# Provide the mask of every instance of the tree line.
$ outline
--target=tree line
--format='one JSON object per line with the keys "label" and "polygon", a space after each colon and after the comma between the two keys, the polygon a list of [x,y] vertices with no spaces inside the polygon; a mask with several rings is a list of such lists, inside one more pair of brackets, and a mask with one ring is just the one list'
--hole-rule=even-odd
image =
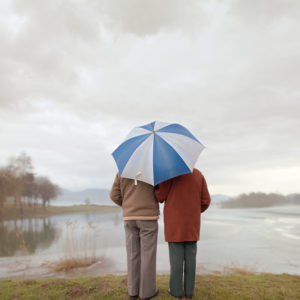
{"label": "tree line", "polygon": [[61,192],[59,186],[51,182],[51,180],[45,176],[36,176],[33,171],[34,168],[31,157],[25,153],[21,153],[18,157],[12,157],[9,161],[7,165],[0,167],[0,213],[2,213],[5,202],[12,201],[15,208],[20,210],[22,214],[24,205],[35,208],[40,201],[42,205],[45,209],[47,204],[50,205],[50,200],[55,199]]}
{"label": "tree line", "polygon": [[260,192],[254,192],[247,194],[241,194],[238,196],[229,200],[222,202],[221,205],[222,208],[255,208],[275,206],[282,205],[300,205],[300,194],[294,194],[289,196],[285,196],[280,194],[274,193],[270,193],[268,194]]}

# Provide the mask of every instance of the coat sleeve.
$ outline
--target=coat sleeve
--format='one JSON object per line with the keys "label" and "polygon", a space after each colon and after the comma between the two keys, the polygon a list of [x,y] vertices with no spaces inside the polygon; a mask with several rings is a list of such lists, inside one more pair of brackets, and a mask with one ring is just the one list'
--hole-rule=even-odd
{"label": "coat sleeve", "polygon": [[209,207],[211,202],[211,198],[209,193],[206,181],[204,177],[205,176],[203,176],[201,192],[201,212],[203,212]]}
{"label": "coat sleeve", "polygon": [[162,203],[167,200],[168,195],[171,188],[172,182],[173,181],[169,180],[164,182],[163,182],[159,184],[157,189],[155,189],[155,195],[158,202]]}
{"label": "coat sleeve", "polygon": [[119,172],[116,176],[110,192],[110,197],[113,202],[120,206],[122,206],[122,201],[123,201],[121,192],[120,183],[120,177]]}

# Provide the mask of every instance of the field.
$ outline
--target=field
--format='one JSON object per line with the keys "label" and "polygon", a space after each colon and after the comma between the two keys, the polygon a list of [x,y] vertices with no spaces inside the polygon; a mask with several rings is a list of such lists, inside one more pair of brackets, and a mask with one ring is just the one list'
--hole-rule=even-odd
{"label": "field", "polygon": [[[126,276],[119,276],[110,275],[103,277],[68,278],[51,278],[27,280],[4,280],[0,281],[0,300],[16,300],[53,299],[57,300],[62,299],[90,299],[117,300],[128,299]],[[280,275],[270,274],[236,273],[235,274],[219,275],[197,275],[195,294],[193,299],[210,300],[268,300],[300,300],[300,276],[284,274]],[[175,299],[167,293],[169,275],[159,275],[157,278],[157,285],[159,289],[159,295],[154,299]]]}

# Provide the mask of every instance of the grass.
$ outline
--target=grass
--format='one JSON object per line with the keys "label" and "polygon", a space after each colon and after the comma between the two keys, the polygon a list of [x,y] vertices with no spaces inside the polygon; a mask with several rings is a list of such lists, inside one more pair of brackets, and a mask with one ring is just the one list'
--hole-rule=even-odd
{"label": "grass", "polygon": [[[99,277],[63,278],[64,279],[53,278],[22,280],[0,280],[0,300],[16,300],[53,299],[57,300],[62,299],[90,299],[117,300],[128,299],[126,276],[121,276],[107,275],[109,276]],[[300,300],[300,276],[284,274],[279,275],[271,274],[260,274],[248,273],[244,274],[234,273],[236,274],[218,275],[197,275],[195,293],[193,299],[210,300],[296,300]],[[154,299],[175,299],[167,293],[169,275],[159,275],[157,278],[157,286],[160,290],[159,295]]]}
{"label": "grass", "polygon": [[84,213],[88,214],[95,213],[107,213],[120,211],[120,208],[117,206],[91,205],[85,205],[63,206],[50,206],[45,209],[40,204],[35,207],[29,207],[24,205],[23,209],[23,213],[22,215],[19,208],[15,208],[13,204],[8,202],[4,205],[2,213],[0,217],[1,220],[16,220],[22,218],[38,218],[47,217],[55,215],[67,214]]}

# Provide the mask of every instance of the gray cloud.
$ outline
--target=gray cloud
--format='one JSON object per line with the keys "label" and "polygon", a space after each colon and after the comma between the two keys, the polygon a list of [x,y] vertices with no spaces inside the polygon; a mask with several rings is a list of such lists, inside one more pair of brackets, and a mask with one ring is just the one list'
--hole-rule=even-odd
{"label": "gray cloud", "polygon": [[299,11],[300,5],[298,1],[294,0],[273,0],[251,1],[242,1],[234,0],[231,7],[229,11],[231,12],[240,18],[244,18],[248,21],[255,23],[259,22],[267,25],[271,22],[281,22],[288,21],[292,18],[299,19]]}
{"label": "gray cloud", "polygon": [[90,4],[95,7],[100,16],[104,17],[104,25],[113,30],[119,32],[127,32],[139,36],[144,36],[156,34],[162,30],[180,29],[185,30],[197,29],[205,18],[205,14],[202,13],[201,7],[202,1],[189,0],[184,2],[179,0],[169,0],[163,1],[155,0],[151,1],[143,0],[131,0],[121,1],[123,0],[111,1],[107,0],[99,1],[94,0],[92,1],[87,1],[88,6]]}
{"label": "gray cloud", "polygon": [[[163,1],[53,1],[43,2],[32,0],[28,1],[14,1],[11,7],[7,4],[0,22],[0,144],[1,164],[12,154],[25,150],[34,157],[39,173],[49,174],[64,186],[72,188],[100,186],[108,188],[116,170],[110,154],[132,127],[157,119],[185,124],[207,147],[197,164],[207,176],[214,192],[225,192],[231,194],[263,188],[261,182],[269,174],[280,174],[290,168],[294,177],[298,171],[300,146],[298,136],[300,104],[298,100],[300,92],[298,83],[300,43],[295,37],[300,28],[300,23],[296,17],[297,1],[274,1],[264,1],[254,4],[250,1],[203,2]],[[291,192],[297,189],[295,182],[292,178],[279,188],[283,192]],[[277,187],[278,181],[270,179],[264,190],[273,192]]]}

